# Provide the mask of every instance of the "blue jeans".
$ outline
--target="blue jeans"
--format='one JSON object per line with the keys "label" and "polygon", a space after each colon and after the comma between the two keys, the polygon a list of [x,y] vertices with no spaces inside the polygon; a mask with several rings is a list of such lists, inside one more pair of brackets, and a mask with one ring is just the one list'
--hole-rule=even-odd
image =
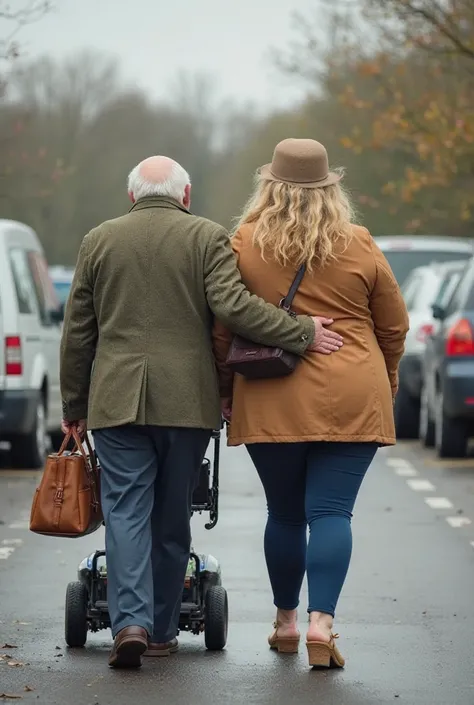
{"label": "blue jeans", "polygon": [[[348,571],[352,549],[351,517],[354,506],[361,484],[378,448],[377,443],[303,442],[299,443],[265,443],[248,445],[247,449],[254,463],[263,485],[267,500],[268,516],[264,539],[264,547],[267,566],[274,597],[274,603],[279,609],[291,610],[297,608],[304,575],[307,571],[309,595],[308,612],[318,611],[333,615]],[[307,526],[310,532],[307,541]]]}

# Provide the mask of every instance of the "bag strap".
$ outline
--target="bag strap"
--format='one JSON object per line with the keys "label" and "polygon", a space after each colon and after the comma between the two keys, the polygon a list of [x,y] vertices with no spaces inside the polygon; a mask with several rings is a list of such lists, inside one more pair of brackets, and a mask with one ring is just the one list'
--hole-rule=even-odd
{"label": "bag strap", "polygon": [[280,302],[280,307],[286,311],[286,312],[290,312],[291,306],[296,293],[300,285],[305,274],[306,269],[306,265],[302,264],[299,268],[295,276],[288,293]]}
{"label": "bag strap", "polygon": [[[93,470],[97,471],[95,456],[90,444],[89,438],[87,432],[85,435],[85,441],[83,441],[81,439],[75,428],[73,426],[72,431],[72,437],[75,442],[75,447],[73,452],[79,452],[82,456],[86,464],[87,468],[90,461]],[[84,448],[84,442],[85,442],[89,454],[89,458],[86,454]]]}
{"label": "bag strap", "polygon": [[[75,443],[75,446],[72,452],[80,452],[86,464],[88,464],[88,458],[85,452],[82,441],[76,429],[72,427],[65,436],[58,452],[58,456],[63,454],[72,437]],[[85,441],[89,455],[90,462],[94,471],[97,471],[97,467],[95,455],[90,444],[87,432],[85,436]]]}
{"label": "bag strap", "polygon": [[88,457],[85,452],[83,442],[76,430],[73,426],[65,436],[62,444],[58,452],[58,456],[63,455],[70,440],[73,439],[75,443],[73,453],[79,452],[82,456],[85,464],[85,469],[89,477],[92,496],[92,504],[97,512],[100,505],[98,487],[97,488],[98,469],[95,454],[91,446],[89,439],[88,434],[85,435],[85,442],[89,455]]}
{"label": "bag strap", "polygon": [[58,456],[63,455],[72,437],[72,430],[70,429],[67,434],[65,434],[63,441],[57,454]]}
{"label": "bag strap", "polygon": [[84,449],[84,443],[81,439],[74,426],[71,430],[72,432],[72,436],[76,444],[73,452],[80,452],[84,460],[86,471],[89,477],[92,496],[92,504],[96,510],[100,505],[96,482],[98,475],[98,470],[94,451],[92,449],[87,432],[85,435],[85,442],[89,455],[87,456]]}

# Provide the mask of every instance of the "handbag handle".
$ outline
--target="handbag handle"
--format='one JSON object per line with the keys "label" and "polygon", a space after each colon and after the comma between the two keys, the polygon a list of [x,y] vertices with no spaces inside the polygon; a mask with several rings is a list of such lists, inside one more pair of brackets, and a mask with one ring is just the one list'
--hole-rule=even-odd
{"label": "handbag handle", "polygon": [[[91,446],[87,432],[85,436],[85,441],[89,454],[89,458],[85,452],[83,443],[75,427],[71,427],[65,436],[57,455],[59,456],[63,454],[71,438],[75,441],[75,446],[72,452],[74,453],[79,452],[83,457],[86,471],[89,476],[92,495],[92,503],[96,510],[97,510],[100,505],[96,483],[96,479],[98,476],[98,469],[95,454]],[[93,471],[91,472],[90,465]]]}
{"label": "handbag handle", "polygon": [[[72,438],[75,442],[75,446],[72,452],[80,452],[87,466],[88,460],[84,450],[83,443],[76,429],[72,427],[65,436],[57,455],[63,455],[68,444]],[[90,462],[94,470],[97,471],[97,466],[94,452],[90,444],[89,438],[86,432],[85,441],[89,455]]]}
{"label": "handbag handle", "polygon": [[290,312],[292,303],[296,293],[301,283],[306,271],[306,265],[302,264],[299,268],[295,276],[287,295],[280,302],[279,306],[288,313]]}

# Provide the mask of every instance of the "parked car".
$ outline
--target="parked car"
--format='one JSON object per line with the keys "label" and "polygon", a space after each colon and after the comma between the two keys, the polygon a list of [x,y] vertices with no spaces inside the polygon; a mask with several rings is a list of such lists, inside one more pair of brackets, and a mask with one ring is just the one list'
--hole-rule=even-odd
{"label": "parked car", "polygon": [[42,464],[51,436],[59,435],[62,410],[59,381],[59,365],[60,331],[62,312],[49,275],[47,263],[38,237],[30,227],[18,222],[0,219],[0,300],[1,304],[0,325],[0,440],[10,442],[13,462],[19,467],[38,467]]}
{"label": "parked car", "polygon": [[64,307],[67,301],[73,278],[74,274],[74,268],[59,266],[50,266],[49,271],[57,296],[61,305]]}
{"label": "parked car", "polygon": [[382,236],[374,238],[385,255],[399,284],[403,284],[413,269],[422,266],[427,266],[438,261],[438,263],[470,258],[474,253],[473,242],[470,240],[445,236]]}
{"label": "parked car", "polygon": [[400,361],[399,376],[399,388],[394,409],[397,437],[405,439],[413,439],[419,437],[420,417],[421,375],[423,356],[427,340],[434,330],[435,322],[432,309],[433,302],[446,294],[447,290],[451,291],[459,279],[467,261],[459,260],[457,261],[414,268],[401,288],[409,314],[410,328],[406,339],[404,355]]}
{"label": "parked car", "polygon": [[436,321],[435,329],[427,342],[423,359],[420,425],[420,435],[424,444],[428,446],[435,445],[439,456],[456,458],[466,456],[469,437],[474,435],[474,257],[466,266],[455,289],[451,294],[437,300],[433,306],[433,315]]}

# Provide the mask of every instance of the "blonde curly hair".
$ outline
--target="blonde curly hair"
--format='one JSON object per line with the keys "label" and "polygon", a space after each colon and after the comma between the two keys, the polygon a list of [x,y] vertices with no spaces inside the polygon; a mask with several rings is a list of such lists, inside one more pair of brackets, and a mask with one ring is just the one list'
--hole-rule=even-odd
{"label": "blonde curly hair", "polygon": [[240,217],[234,231],[234,235],[243,224],[254,223],[253,244],[259,247],[263,259],[270,257],[283,266],[290,264],[298,267],[304,263],[308,271],[312,271],[314,267],[321,268],[335,259],[348,245],[352,236],[352,224],[356,217],[350,198],[339,183],[320,188],[304,188],[281,182],[262,179],[257,173],[255,188]]}

